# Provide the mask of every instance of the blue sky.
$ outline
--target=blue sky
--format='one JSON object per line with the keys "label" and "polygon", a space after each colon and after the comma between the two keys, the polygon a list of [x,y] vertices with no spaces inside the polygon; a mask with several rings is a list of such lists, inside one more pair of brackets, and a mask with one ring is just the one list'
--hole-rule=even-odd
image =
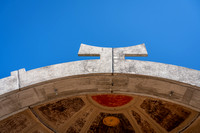
{"label": "blue sky", "polygon": [[50,65],[66,62],[88,59],[83,57],[78,57],[77,53],[81,43],[97,46],[106,47],[122,47],[135,45],[145,43],[148,51],[148,57],[135,57],[131,59],[151,61],[177,65],[194,69],[200,70],[200,0],[112,0],[27,0],[0,0],[0,63],[0,78],[9,76],[11,71],[17,70],[23,68],[29,70]]}

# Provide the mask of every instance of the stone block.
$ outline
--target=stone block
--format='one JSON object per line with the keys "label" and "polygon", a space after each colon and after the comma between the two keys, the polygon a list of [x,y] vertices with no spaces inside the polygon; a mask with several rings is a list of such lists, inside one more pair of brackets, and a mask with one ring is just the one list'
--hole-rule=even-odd
{"label": "stone block", "polygon": [[0,80],[0,95],[10,92],[14,91],[19,89],[19,82],[18,75],[18,71],[13,71],[12,73],[11,71],[11,76],[1,79]]}

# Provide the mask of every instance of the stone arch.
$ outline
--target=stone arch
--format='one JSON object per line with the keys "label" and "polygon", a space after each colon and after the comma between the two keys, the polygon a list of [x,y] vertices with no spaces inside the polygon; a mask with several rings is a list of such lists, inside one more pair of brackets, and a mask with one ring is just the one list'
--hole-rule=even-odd
{"label": "stone arch", "polygon": [[[177,66],[159,63],[133,60],[125,60],[124,56],[147,56],[147,52],[144,44],[125,48],[101,48],[82,44],[79,51],[79,55],[86,56],[100,56],[100,60],[88,60],[65,63],[49,66],[28,71],[22,69],[12,72],[10,77],[0,79],[1,94],[0,99],[0,117],[2,121],[0,123],[2,131],[9,129],[13,125],[8,125],[8,123],[16,123],[15,131],[21,130],[28,131],[29,127],[33,129],[32,132],[36,131],[53,132],[66,132],[70,131],[83,132],[87,131],[90,132],[100,130],[97,126],[92,126],[94,121],[102,125],[103,117],[112,116],[129,125],[128,129],[122,125],[115,128],[120,130],[129,130],[132,132],[143,132],[147,131],[158,132],[176,132],[194,130],[200,130],[194,126],[199,124],[200,98],[200,73],[199,71]],[[112,99],[119,95],[123,98],[128,96],[133,98],[132,102],[128,103],[119,107],[107,107],[99,104],[91,100],[91,96],[99,96],[107,95]],[[73,128],[75,124],[83,122],[77,131]],[[17,124],[25,120],[23,127]],[[108,130],[115,130],[112,126],[105,129]],[[174,124],[170,125],[174,119],[177,119]],[[69,120],[73,120],[72,125],[69,124]],[[60,120],[55,120],[54,115]],[[32,125],[29,123],[35,123],[35,127]],[[159,118],[163,115],[166,117]],[[157,113],[154,109],[158,109]],[[91,115],[87,113],[91,111]],[[99,111],[99,114],[94,113]],[[78,105],[82,105],[80,108]],[[69,110],[72,112],[67,112]]]}

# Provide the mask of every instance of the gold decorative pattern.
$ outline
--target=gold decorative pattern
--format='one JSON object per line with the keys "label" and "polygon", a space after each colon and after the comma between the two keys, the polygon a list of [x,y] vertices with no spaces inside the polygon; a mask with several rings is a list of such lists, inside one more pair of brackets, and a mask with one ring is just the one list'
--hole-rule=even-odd
{"label": "gold decorative pattern", "polygon": [[114,127],[118,125],[120,122],[120,120],[116,117],[112,116],[108,116],[103,119],[103,123],[108,126]]}

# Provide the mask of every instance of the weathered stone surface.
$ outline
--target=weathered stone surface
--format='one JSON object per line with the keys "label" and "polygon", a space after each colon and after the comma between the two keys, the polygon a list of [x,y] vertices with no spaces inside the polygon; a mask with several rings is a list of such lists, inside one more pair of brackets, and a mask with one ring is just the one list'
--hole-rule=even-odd
{"label": "weathered stone surface", "polygon": [[3,116],[16,111],[22,109],[26,107],[34,104],[40,101],[39,97],[37,95],[34,90],[35,89],[27,89],[29,90],[20,91],[12,94],[6,97],[4,97],[0,98],[0,116]]}
{"label": "weathered stone surface", "polygon": [[199,90],[195,90],[193,93],[190,103],[190,105],[195,106],[199,106],[200,108],[200,91]]}
{"label": "weathered stone surface", "polygon": [[[187,88],[187,89],[182,99],[182,102],[188,104],[189,104],[190,100],[191,101],[193,94],[195,90],[191,88]],[[198,99],[197,98],[197,100],[198,100]]]}
{"label": "weathered stone surface", "polygon": [[150,76],[157,77],[174,80],[192,85],[199,86],[200,88],[200,71],[195,70],[182,67],[178,66],[171,65],[159,63],[152,62],[146,61],[128,60],[122,60],[114,63],[114,73],[126,73],[133,74],[146,75]]}
{"label": "weathered stone surface", "polygon": [[183,133],[199,133],[200,129],[200,117],[199,117],[194,121],[196,122],[194,122],[189,126],[191,127],[188,127],[185,131],[184,129]]}
{"label": "weathered stone surface", "polygon": [[177,101],[182,101],[183,95],[185,94],[187,87],[179,85],[175,83],[172,83],[161,80],[148,78],[141,77],[135,76],[137,77],[131,77],[129,78],[128,89],[124,88],[127,91],[132,92],[136,92],[138,93],[152,95],[161,97],[166,98]]}
{"label": "weathered stone surface", "polygon": [[18,71],[13,71],[12,73],[11,71],[11,76],[1,79],[0,80],[0,95],[13,91],[20,89],[19,88],[19,83],[18,79],[19,81],[18,76]]}
{"label": "weathered stone surface", "polygon": [[12,94],[12,95],[5,97],[0,98],[0,115],[1,117],[7,114],[9,114],[14,112],[20,110],[21,107],[18,100],[18,94]]}
{"label": "weathered stone surface", "polygon": [[117,48],[113,48],[113,60],[115,65],[115,62],[122,60],[126,59],[125,58],[125,56],[146,56],[148,55],[147,52],[145,45],[146,44],[141,44],[139,45],[127,47]]}
{"label": "weathered stone surface", "polygon": [[88,60],[72,62],[53,65],[32,70],[26,72],[25,69],[21,69],[12,73],[10,77],[5,78],[0,80],[0,94],[4,94],[20,88],[28,87],[28,86],[40,83],[47,81],[76,75],[96,73],[121,73],[134,74],[145,75],[162,78],[169,79],[181,82],[200,87],[200,73],[199,71],[177,66],[159,63],[150,62],[146,61],[126,60],[123,58],[126,56],[147,56],[147,52],[144,44],[139,45],[130,47],[120,48],[105,48],[97,47],[81,44],[79,52],[79,56],[100,56],[100,60]]}

